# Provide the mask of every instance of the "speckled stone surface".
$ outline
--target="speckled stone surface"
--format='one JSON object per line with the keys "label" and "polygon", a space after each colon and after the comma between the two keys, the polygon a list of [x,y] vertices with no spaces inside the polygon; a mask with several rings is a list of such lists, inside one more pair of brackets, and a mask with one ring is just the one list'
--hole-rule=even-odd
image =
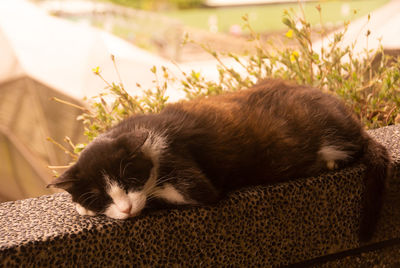
{"label": "speckled stone surface", "polygon": [[[97,266],[142,265],[155,266],[159,265],[206,266],[276,266],[302,262],[329,254],[345,251],[359,247],[357,236],[361,204],[363,165],[356,165],[351,167],[314,178],[300,179],[286,183],[249,188],[231,194],[227,199],[212,207],[148,211],[138,217],[124,221],[111,219],[101,216],[95,217],[79,216],[71,203],[69,195],[65,193],[0,204],[0,266]],[[388,197],[385,204],[383,215],[376,235],[370,243],[374,243],[400,237],[400,184],[399,180],[400,152],[400,127],[392,126],[369,132],[391,151],[396,167],[396,175],[389,183]],[[400,256],[396,254],[395,258],[400,260]]]}

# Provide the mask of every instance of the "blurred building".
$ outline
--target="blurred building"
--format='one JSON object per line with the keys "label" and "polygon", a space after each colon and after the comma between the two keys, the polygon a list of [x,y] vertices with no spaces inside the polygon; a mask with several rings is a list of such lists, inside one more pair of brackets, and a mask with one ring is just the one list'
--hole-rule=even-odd
{"label": "blurred building", "polygon": [[51,192],[44,187],[53,177],[48,165],[65,165],[70,161],[65,153],[46,140],[48,136],[61,143],[66,135],[74,141],[78,142],[83,140],[81,123],[76,120],[81,110],[50,100],[54,97],[80,105],[83,97],[90,97],[99,94],[105,86],[104,82],[93,74],[92,69],[99,66],[103,76],[110,82],[119,81],[110,57],[111,53],[116,56],[119,71],[125,87],[135,93],[137,82],[144,88],[149,87],[155,76],[149,71],[152,66],[168,66],[167,62],[157,57],[107,33],[92,28],[86,25],[80,25],[50,16],[26,1],[20,0],[1,0],[0,5],[0,158],[0,201],[11,200],[37,196]]}
{"label": "blurred building", "polygon": [[[389,54],[398,55],[395,51],[400,51],[400,1],[396,0],[391,0],[380,8],[376,10],[369,15],[367,15],[350,23],[341,43],[343,47],[354,45],[354,53],[363,53],[367,49],[371,49],[376,50],[381,44]],[[334,38],[335,32],[323,39],[314,43],[313,47],[316,52],[320,51],[321,45],[327,46]],[[341,33],[344,30],[340,29]]]}

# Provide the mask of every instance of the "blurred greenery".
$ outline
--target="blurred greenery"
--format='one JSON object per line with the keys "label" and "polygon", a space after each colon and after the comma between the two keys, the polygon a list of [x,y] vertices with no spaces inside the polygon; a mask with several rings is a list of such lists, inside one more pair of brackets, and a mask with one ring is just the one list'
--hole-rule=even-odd
{"label": "blurred greenery", "polygon": [[[249,20],[254,30],[258,32],[275,31],[285,29],[281,22],[283,11],[292,9],[299,13],[299,6],[297,3],[283,4],[272,4],[252,6],[205,8],[203,4],[204,0],[100,0],[111,2],[125,6],[140,9],[158,11],[163,11],[163,14],[180,20],[187,26],[203,29],[209,29],[210,18],[218,22],[218,30],[222,32],[228,32],[231,26],[237,24],[243,14],[249,14]],[[388,2],[390,0],[359,0],[355,1],[337,0],[316,1],[321,5],[323,11],[322,15],[325,23],[337,24],[351,18],[357,18],[369,13]],[[307,21],[314,25],[320,22],[320,14],[316,11],[314,7],[316,3],[313,1],[302,4],[306,17]],[[352,10],[357,10],[357,15],[352,17]]]}
{"label": "blurred greenery", "polygon": [[106,1],[125,6],[139,9],[150,10],[177,9],[175,8],[182,9],[201,7],[203,3],[203,0],[101,0]]}
{"label": "blurred greenery", "polygon": [[[214,16],[218,23],[218,30],[222,32],[228,32],[232,25],[238,24],[243,14],[248,14],[249,21],[256,32],[277,31],[282,30],[286,27],[281,23],[283,11],[293,9],[297,14],[299,11],[299,6],[295,3],[290,4],[280,4],[253,6],[227,7],[221,8],[212,8],[177,10],[168,11],[164,14],[180,20],[187,26],[205,29],[209,29],[209,23],[210,17]],[[365,15],[388,2],[390,0],[362,0],[358,1],[319,1],[322,9],[322,15],[325,25],[328,26],[327,23],[335,24],[340,23],[351,18],[357,18]],[[313,25],[320,24],[320,15],[315,9],[316,2],[308,2],[303,5],[304,11],[307,21]],[[354,17],[352,10],[356,10],[357,14]]]}

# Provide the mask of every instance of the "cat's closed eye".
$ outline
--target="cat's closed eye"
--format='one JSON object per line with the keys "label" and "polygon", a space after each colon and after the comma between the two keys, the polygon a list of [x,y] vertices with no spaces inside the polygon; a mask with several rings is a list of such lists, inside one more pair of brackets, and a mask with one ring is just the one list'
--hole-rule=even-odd
{"label": "cat's closed eye", "polygon": [[123,191],[126,194],[130,193],[128,192],[133,192],[142,191],[147,180],[143,179],[140,179],[136,177],[130,176],[132,177],[127,177],[119,178],[119,186]]}
{"label": "cat's closed eye", "polygon": [[134,158],[129,160],[129,162],[124,163],[124,165],[122,168],[120,178],[129,182],[141,184],[143,183],[149,178],[151,169],[153,165],[152,165],[151,161],[142,157],[136,157]]}
{"label": "cat's closed eye", "polygon": [[72,201],[74,201],[82,206],[87,209],[97,213],[101,213],[104,209],[104,208],[107,204],[112,202],[111,198],[110,198],[100,190],[96,188],[95,188],[81,194],[78,198]]}

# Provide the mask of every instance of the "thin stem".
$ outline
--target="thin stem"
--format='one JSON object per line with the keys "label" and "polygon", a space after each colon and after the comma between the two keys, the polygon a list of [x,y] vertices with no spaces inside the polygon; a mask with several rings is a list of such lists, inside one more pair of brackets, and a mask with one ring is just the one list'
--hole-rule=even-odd
{"label": "thin stem", "polygon": [[86,108],[72,103],[64,100],[62,100],[56,97],[52,97],[51,100],[64,104],[68,105],[75,108],[79,109],[85,112],[89,112],[90,111]]}
{"label": "thin stem", "polygon": [[66,169],[70,167],[71,166],[46,166],[50,169]]}
{"label": "thin stem", "polygon": [[121,88],[124,89],[123,83],[121,78],[120,73],[117,66],[116,62],[115,57],[114,55],[111,55],[111,59],[113,63],[115,70],[119,80]]}
{"label": "thin stem", "polygon": [[47,140],[51,142],[62,150],[67,154],[71,156],[74,160],[77,160],[78,159],[78,155],[75,154],[70,151],[62,145],[51,138],[49,137],[47,137]]}

